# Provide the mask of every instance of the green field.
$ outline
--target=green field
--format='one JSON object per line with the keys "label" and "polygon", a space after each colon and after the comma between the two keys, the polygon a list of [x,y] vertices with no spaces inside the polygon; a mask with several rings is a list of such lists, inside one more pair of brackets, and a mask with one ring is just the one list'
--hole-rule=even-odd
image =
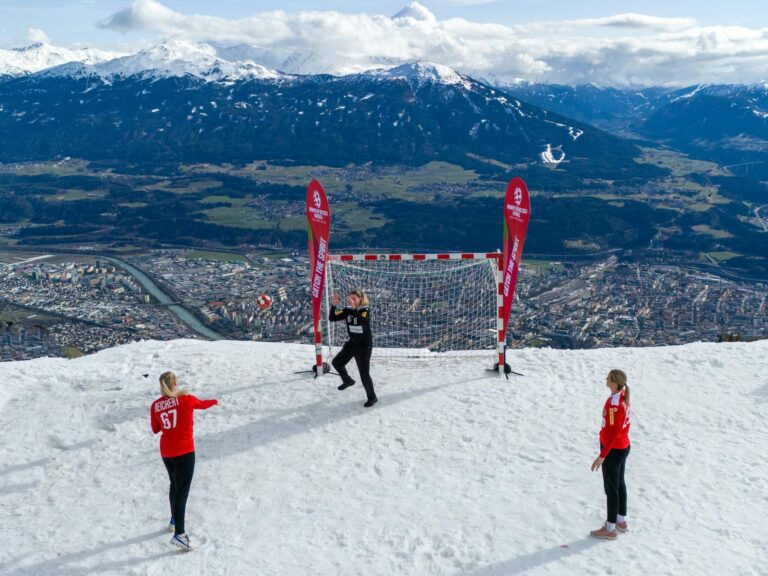
{"label": "green field", "polygon": [[728,172],[712,162],[691,159],[685,154],[669,150],[641,147],[642,156],[636,159],[637,163],[653,164],[670,171],[670,175],[661,181],[662,186],[667,190],[663,198],[653,198],[647,195],[643,201],[654,201],[665,207],[680,211],[688,210],[696,212],[702,212],[710,209],[715,205],[730,204],[730,200],[720,195],[718,186],[701,184],[694,179],[693,175],[716,176],[727,176]]}
{"label": "green field", "polygon": [[222,186],[221,182],[213,179],[195,180],[184,179],[179,181],[169,179],[165,179],[156,183],[144,186],[140,189],[149,191],[152,190],[167,192],[181,195],[188,194],[194,194],[203,191],[214,190]]}
{"label": "green field", "polygon": [[53,196],[48,196],[45,198],[49,201],[73,201],[104,198],[108,195],[108,191],[104,190],[89,191],[76,189],[69,189]]}
{"label": "green field", "polygon": [[636,158],[635,161],[642,164],[653,164],[666,169],[670,170],[673,177],[684,177],[693,173],[706,174],[713,176],[723,176],[728,175],[728,172],[717,165],[716,163],[691,159],[686,155],[682,153],[665,149],[641,147],[642,155],[640,158]]}
{"label": "green field", "polygon": [[200,250],[192,250],[187,255],[187,259],[200,259],[215,260],[229,262],[237,262],[244,263],[248,261],[244,256],[227,252],[206,251]]}
{"label": "green field", "polygon": [[733,235],[726,231],[722,230],[714,229],[707,225],[695,225],[691,227],[697,233],[709,235],[715,238],[729,238]]}
{"label": "green field", "polygon": [[387,223],[386,219],[374,214],[371,210],[352,203],[347,202],[335,207],[333,212],[334,226],[340,226],[349,231],[363,231],[383,226]]}
{"label": "green field", "polygon": [[742,255],[734,252],[724,251],[717,252],[710,252],[707,254],[719,262],[727,261],[733,258],[739,257]]}
{"label": "green field", "polygon": [[88,162],[83,160],[71,159],[67,161],[51,161],[31,162],[15,164],[13,172],[19,175],[33,176],[46,175],[68,176],[85,174],[88,170]]}
{"label": "green field", "polygon": [[260,211],[250,208],[238,206],[232,206],[230,207],[216,207],[200,211],[199,214],[204,215],[206,220],[212,223],[224,226],[239,228],[256,229],[271,229],[275,224],[262,218]]}
{"label": "green field", "polygon": [[[438,184],[458,186],[465,186],[479,181],[479,177],[474,171],[444,162],[431,162],[418,168],[406,167],[390,167],[348,166],[343,168],[323,166],[277,166],[262,162],[255,162],[245,167],[231,169],[230,174],[250,178],[259,183],[266,182],[296,186],[307,186],[312,178],[317,178],[322,184],[329,196],[342,193],[349,193],[371,197],[378,197],[412,199],[424,199],[417,190],[421,187]],[[187,165],[182,168],[188,174],[215,172],[210,165]],[[224,171],[224,166],[218,167],[218,171]],[[346,191],[349,184],[351,191]],[[266,169],[258,168],[266,165]],[[499,191],[503,196],[503,188]]]}

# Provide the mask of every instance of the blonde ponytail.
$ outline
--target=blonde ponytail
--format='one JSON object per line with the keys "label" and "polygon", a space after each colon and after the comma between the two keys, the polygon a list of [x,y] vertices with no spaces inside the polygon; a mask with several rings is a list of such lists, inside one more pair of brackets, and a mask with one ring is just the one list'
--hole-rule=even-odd
{"label": "blonde ponytail", "polygon": [[173,372],[169,371],[160,375],[160,390],[162,395],[166,397],[173,397],[175,398],[185,394],[185,391],[173,387],[177,384],[176,376]]}

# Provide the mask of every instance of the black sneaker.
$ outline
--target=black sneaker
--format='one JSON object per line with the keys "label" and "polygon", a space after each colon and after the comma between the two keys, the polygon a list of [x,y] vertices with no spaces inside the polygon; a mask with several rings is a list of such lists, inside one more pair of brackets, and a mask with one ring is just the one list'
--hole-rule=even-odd
{"label": "black sneaker", "polygon": [[377,401],[377,397],[372,397],[374,398],[369,398],[365,404],[364,403],[364,407],[368,408],[373,406]]}
{"label": "black sneaker", "polygon": [[344,382],[336,388],[341,391],[354,385],[356,381],[352,380],[350,380]]}

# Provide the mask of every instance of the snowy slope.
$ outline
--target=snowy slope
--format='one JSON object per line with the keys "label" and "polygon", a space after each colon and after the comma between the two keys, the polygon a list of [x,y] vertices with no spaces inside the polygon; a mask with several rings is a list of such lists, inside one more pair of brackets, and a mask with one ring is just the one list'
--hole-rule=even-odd
{"label": "snowy slope", "polygon": [[[17,575],[164,574],[353,575],[447,575],[482,576],[520,574],[767,574],[768,467],[764,453],[768,440],[768,342],[745,344],[696,344],[667,348],[578,351],[522,350],[510,352],[511,365],[525,375],[509,382],[486,376],[483,364],[473,361],[407,368],[375,362],[373,372],[381,402],[365,411],[361,386],[337,393],[335,376],[315,381],[292,372],[308,367],[313,353],[307,345],[182,341],[136,343],[72,361],[50,359],[0,364],[0,457],[0,573]],[[149,425],[148,408],[156,393],[158,374],[173,368],[199,397],[220,397],[222,405],[196,415],[198,462],[188,508],[187,526],[193,540],[208,540],[198,551],[184,555],[168,545],[167,481]],[[600,475],[588,470],[595,453],[607,369],[625,368],[633,386],[633,450],[628,462],[630,532],[615,542],[594,541],[585,536],[603,520],[604,499]]]}
{"label": "snowy slope", "polygon": [[35,43],[27,47],[12,49],[0,49],[0,76],[6,75],[15,76],[23,75],[43,70],[70,62],[76,62],[86,64],[93,64],[114,59],[122,55],[120,53],[89,48],[75,49],[54,46],[44,43]]}
{"label": "snowy slope", "polygon": [[213,46],[203,43],[195,43],[178,40],[171,40],[150,47],[133,54],[94,64],[76,62],[52,68],[41,73],[47,76],[71,76],[75,77],[90,76],[98,76],[108,80],[112,78],[124,78],[136,76],[144,78],[161,78],[191,76],[208,81],[274,80],[287,76],[248,60],[240,61],[231,61],[220,57]]}
{"label": "snowy slope", "polygon": [[371,70],[360,75],[383,80],[404,79],[415,89],[425,84],[460,85],[467,89],[472,89],[472,83],[467,77],[463,76],[447,66],[428,62],[413,62],[390,68]]}

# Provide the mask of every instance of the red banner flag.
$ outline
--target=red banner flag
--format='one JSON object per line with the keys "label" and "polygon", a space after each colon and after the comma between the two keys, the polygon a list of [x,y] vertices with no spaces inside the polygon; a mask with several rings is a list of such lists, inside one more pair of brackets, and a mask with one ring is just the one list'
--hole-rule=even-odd
{"label": "red banner flag", "polygon": [[316,356],[317,375],[322,374],[322,338],[320,329],[321,315],[321,309],[328,253],[330,225],[330,210],[326,194],[319,182],[313,178],[307,189],[306,204],[306,210],[308,222],[308,239],[313,320],[314,337]]}
{"label": "red banner flag", "polygon": [[[526,233],[530,217],[530,205],[529,194],[525,183],[520,177],[515,177],[509,182],[506,193],[504,211],[504,243],[503,260],[502,307],[503,328],[499,336],[499,343],[505,343],[509,321]],[[499,350],[501,356],[504,350]]]}

